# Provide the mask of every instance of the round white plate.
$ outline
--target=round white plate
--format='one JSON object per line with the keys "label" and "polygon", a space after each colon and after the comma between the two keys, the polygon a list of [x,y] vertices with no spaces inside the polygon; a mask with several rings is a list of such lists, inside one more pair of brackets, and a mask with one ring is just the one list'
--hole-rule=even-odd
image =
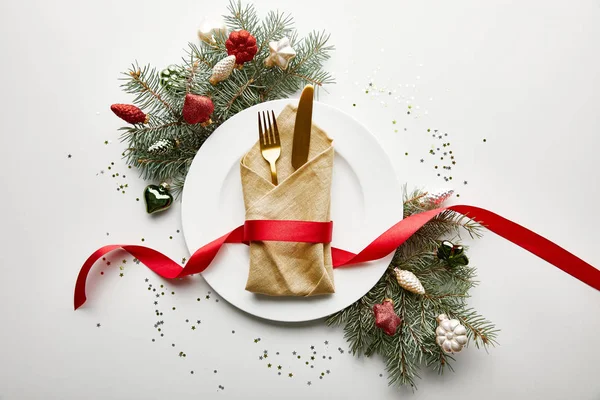
{"label": "round white plate", "polygon": [[[374,136],[350,116],[330,106],[315,101],[313,112],[313,122],[321,127],[334,141],[335,152],[331,201],[331,215],[334,225],[332,245],[356,253],[396,222],[402,218],[402,190],[390,160]],[[258,111],[273,109],[277,115],[288,103],[297,104],[297,100],[286,99],[259,104],[237,114],[222,124],[206,141],[196,155],[187,175],[182,196],[182,226],[188,249],[192,253],[202,246],[242,224],[245,216],[239,166],[241,158],[258,139],[256,116]],[[330,315],[352,304],[372,288],[383,274],[393,255],[380,260],[356,266],[334,269],[335,294],[310,297],[272,297],[254,294],[245,290],[249,266],[249,248],[240,244],[226,244],[203,274],[210,286],[231,304],[253,315],[271,320],[293,322],[313,320]]]}

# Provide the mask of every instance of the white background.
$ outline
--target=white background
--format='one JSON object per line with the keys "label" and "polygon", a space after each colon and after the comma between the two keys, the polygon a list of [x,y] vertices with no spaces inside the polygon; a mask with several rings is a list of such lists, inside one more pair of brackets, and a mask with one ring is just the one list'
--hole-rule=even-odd
{"label": "white background", "polygon": [[[156,218],[149,218],[138,201],[145,184],[119,158],[125,146],[119,142],[117,129],[123,124],[109,111],[109,104],[133,100],[120,91],[117,78],[134,60],[162,67],[179,60],[188,41],[196,41],[195,32],[202,16],[225,13],[226,2],[164,1],[36,1],[4,2],[0,5],[2,101],[1,135],[2,217],[0,265],[0,399],[114,398],[118,399],[201,398],[404,398],[425,399],[471,398],[600,399],[598,373],[600,318],[598,292],[490,232],[473,244],[468,254],[479,269],[480,286],[472,292],[471,304],[500,327],[500,346],[487,353],[472,346],[457,357],[456,372],[440,376],[424,371],[417,391],[388,387],[381,359],[356,359],[348,354],[342,330],[325,327],[321,321],[297,325],[275,324],[254,319],[221,301],[198,276],[190,282],[171,283],[159,306],[165,315],[157,318],[145,277],[155,289],[162,281],[129,258],[116,254],[110,266],[96,266],[88,283],[89,302],[79,311],[72,311],[72,291],[79,266],[98,246],[113,243],[149,244],[178,260],[188,256],[180,233],[179,206]],[[600,265],[597,248],[600,219],[595,209],[600,195],[597,174],[600,91],[599,74],[600,4],[599,0],[494,2],[468,1],[328,2],[312,0],[290,2],[256,1],[260,14],[277,7],[293,14],[301,35],[312,29],[327,29],[337,49],[328,67],[338,79],[319,99],[347,111],[373,131],[385,146],[400,176],[410,187],[454,187],[461,196],[452,202],[486,207],[537,231],[596,266]],[[457,161],[448,184],[435,175],[435,157],[427,154],[432,144],[441,143],[427,134],[428,127],[447,134]],[[313,345],[317,354],[313,369],[304,365]],[[370,81],[384,92],[364,93]],[[162,319],[164,338],[152,326]],[[125,195],[115,187],[127,183]],[[195,331],[189,327],[198,319],[202,320]],[[407,100],[414,112],[407,116]],[[269,359],[258,359],[268,349]]]}

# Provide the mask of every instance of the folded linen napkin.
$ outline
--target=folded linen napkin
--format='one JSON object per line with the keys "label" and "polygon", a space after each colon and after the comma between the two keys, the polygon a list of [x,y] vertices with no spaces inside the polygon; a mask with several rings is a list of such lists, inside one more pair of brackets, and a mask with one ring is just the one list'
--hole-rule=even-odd
{"label": "folded linen napkin", "polygon": [[[334,151],[331,139],[316,125],[312,125],[310,148],[308,162],[296,171],[291,164],[293,133],[297,107],[288,104],[276,119],[281,141],[281,156],[276,163],[279,185],[272,185],[269,164],[263,159],[258,141],[241,159],[241,176],[246,214],[246,220],[300,220],[326,222],[330,220],[330,196]],[[310,296],[334,293],[333,273],[330,244],[317,243],[269,242],[250,242],[250,266],[246,289],[251,292],[274,296]]]}

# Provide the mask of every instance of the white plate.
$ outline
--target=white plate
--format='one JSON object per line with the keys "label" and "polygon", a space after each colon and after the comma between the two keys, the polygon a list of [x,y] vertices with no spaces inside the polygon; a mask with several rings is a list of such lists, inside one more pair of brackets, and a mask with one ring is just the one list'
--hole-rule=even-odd
{"label": "white plate", "polygon": [[[332,185],[331,214],[334,225],[332,245],[353,252],[359,251],[393,224],[402,218],[402,190],[388,157],[374,136],[364,127],[348,115],[324,103],[314,102],[313,122],[321,127],[334,141],[335,154]],[[289,102],[296,104],[297,100],[279,100],[256,105],[237,114],[222,124],[206,141],[196,155],[187,175],[182,196],[182,226],[188,249],[192,253],[200,247],[242,224],[245,216],[240,176],[239,160],[257,140],[256,111],[273,109],[277,115]],[[250,314],[270,320],[293,322],[313,320],[330,315],[352,304],[372,288],[383,274],[393,255],[367,264],[334,269],[335,294],[311,297],[272,297],[254,294],[244,290],[249,267],[249,248],[239,244],[226,244],[203,275],[212,288],[227,301]]]}

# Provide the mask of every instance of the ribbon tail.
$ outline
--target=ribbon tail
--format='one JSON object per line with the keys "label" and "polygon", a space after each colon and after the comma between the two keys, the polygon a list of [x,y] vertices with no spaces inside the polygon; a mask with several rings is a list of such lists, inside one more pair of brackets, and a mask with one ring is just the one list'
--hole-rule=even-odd
{"label": "ribbon tail", "polygon": [[462,205],[448,207],[448,209],[460,213],[484,226],[489,230],[519,246],[550,263],[567,273],[594,288],[600,291],[600,271],[571,253],[549,240],[534,232],[518,224],[492,212],[478,207]]}
{"label": "ribbon tail", "polygon": [[191,256],[187,265],[182,268],[179,264],[160,252],[147,247],[135,245],[108,245],[102,247],[90,255],[82,267],[77,278],[74,295],[74,308],[75,310],[82,306],[86,301],[85,286],[89,272],[96,261],[105,255],[117,249],[121,249],[126,251],[148,267],[151,270],[160,276],[167,279],[172,279],[198,273],[204,271],[210,264],[224,243],[242,243],[243,239],[243,226],[241,226],[200,248]]}

